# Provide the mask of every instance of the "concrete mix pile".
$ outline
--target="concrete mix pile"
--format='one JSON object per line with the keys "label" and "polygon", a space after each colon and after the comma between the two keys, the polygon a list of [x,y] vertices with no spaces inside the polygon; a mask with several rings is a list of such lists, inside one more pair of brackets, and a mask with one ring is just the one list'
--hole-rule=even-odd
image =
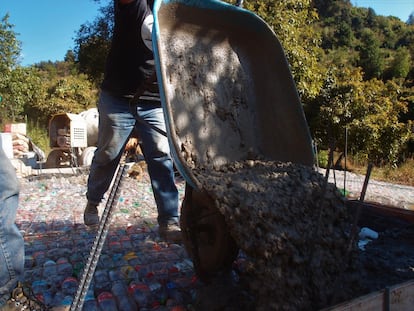
{"label": "concrete mix pile", "polygon": [[245,274],[249,288],[254,297],[257,310],[305,310],[322,308],[353,297],[351,291],[356,285],[353,271],[357,271],[357,245],[350,240],[352,221],[345,206],[343,197],[333,184],[327,183],[322,175],[309,167],[272,161],[250,161],[230,163],[217,169],[198,168],[194,173],[212,198],[213,197],[220,212],[224,215],[231,234],[240,248],[247,255],[247,264]]}

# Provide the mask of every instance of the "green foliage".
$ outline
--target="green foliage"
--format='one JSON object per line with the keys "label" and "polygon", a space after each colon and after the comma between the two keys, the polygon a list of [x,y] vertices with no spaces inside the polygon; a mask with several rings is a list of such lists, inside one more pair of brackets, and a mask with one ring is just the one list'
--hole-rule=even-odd
{"label": "green foliage", "polygon": [[389,70],[388,71],[389,73],[387,77],[389,78],[393,77],[396,78],[403,78],[403,79],[407,78],[412,66],[412,63],[410,54],[407,48],[405,47],[399,47],[395,52],[393,56],[393,58],[390,62]]}
{"label": "green foliage", "polygon": [[87,76],[83,74],[78,75],[70,75],[56,78],[49,81],[43,80],[43,84],[46,88],[45,98],[35,105],[31,105],[25,112],[42,124],[48,124],[49,119],[55,114],[62,113],[78,113],[96,105],[97,91],[89,80]]}
{"label": "green foliage", "polygon": [[320,167],[324,168],[328,168],[329,162],[329,151],[325,150],[320,150],[317,154],[317,162],[319,166]]}
{"label": "green foliage", "polygon": [[2,108],[3,118],[12,122],[21,121],[24,116],[25,106],[39,102],[44,95],[42,88],[41,80],[38,76],[36,70],[32,68],[17,67],[10,71],[9,74],[3,77],[4,88],[5,88],[4,94],[4,99],[2,103]]}
{"label": "green foliage", "polygon": [[382,75],[384,67],[384,62],[383,57],[381,54],[380,45],[379,41],[374,34],[370,29],[366,28],[361,37],[361,44],[359,48],[359,52],[360,56],[358,65],[362,67],[364,71],[364,76],[366,80],[374,78],[380,78]]}
{"label": "green foliage", "polygon": [[348,141],[350,154],[365,154],[367,159],[373,163],[379,164],[388,163],[398,163],[400,155],[408,141],[413,137],[412,130],[412,121],[401,122],[401,116],[407,112],[408,106],[402,95],[402,86],[394,81],[383,82],[377,79],[372,79],[365,82],[362,77],[362,73],[358,68],[351,71],[347,68],[332,68],[328,75],[321,93],[308,108],[307,115],[310,121],[314,137],[322,138],[322,148],[328,148],[333,137],[335,141],[335,146],[341,150],[345,149],[345,142]]}
{"label": "green foliage", "polygon": [[18,60],[20,53],[21,48],[20,47],[20,43],[17,39],[16,34],[13,29],[14,25],[10,24],[8,20],[10,15],[6,14],[0,21],[0,72],[2,75],[6,72],[14,68],[18,64]]}
{"label": "green foliage", "polygon": [[113,1],[104,1],[104,3],[100,10],[100,13],[93,22],[88,22],[82,25],[77,33],[75,40],[75,53],[80,72],[87,74],[93,83],[98,87],[102,81],[105,65],[106,57],[110,47],[110,42],[112,37],[113,23]]}
{"label": "green foliage", "polygon": [[27,125],[27,136],[46,154],[48,154],[50,150],[50,145],[48,133],[48,129],[43,125],[42,125],[37,122],[33,122],[32,120],[28,120]]}
{"label": "green foliage", "polygon": [[319,46],[320,42],[320,34],[315,31],[314,24],[318,17],[317,13],[312,6],[312,1],[308,0],[292,0],[274,1],[270,0],[252,1],[247,0],[244,3],[245,8],[254,12],[265,20],[274,31],[285,50],[290,67],[299,92],[303,98],[311,98],[316,96],[321,86],[324,70],[319,65],[319,59],[322,55],[322,51]]}

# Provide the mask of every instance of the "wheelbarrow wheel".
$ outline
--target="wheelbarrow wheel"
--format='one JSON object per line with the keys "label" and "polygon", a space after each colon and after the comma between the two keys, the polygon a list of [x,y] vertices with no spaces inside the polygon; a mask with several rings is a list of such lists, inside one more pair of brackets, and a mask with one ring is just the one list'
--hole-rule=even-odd
{"label": "wheelbarrow wheel", "polygon": [[226,270],[230,270],[232,265],[238,254],[239,249],[236,243],[230,234],[224,217],[217,208],[213,200],[207,193],[194,190],[194,189],[187,185],[184,199],[181,208],[180,224],[183,235],[183,243],[190,257],[192,258],[196,274],[202,281],[207,281],[217,273]]}

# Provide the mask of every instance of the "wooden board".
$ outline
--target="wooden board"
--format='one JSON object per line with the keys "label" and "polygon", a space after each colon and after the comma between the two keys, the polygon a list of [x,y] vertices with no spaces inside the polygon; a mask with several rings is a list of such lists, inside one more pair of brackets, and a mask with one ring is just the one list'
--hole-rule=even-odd
{"label": "wooden board", "polygon": [[324,311],[386,311],[390,310],[401,311],[410,311],[414,310],[414,280],[412,280],[407,282],[393,286],[392,287],[375,292],[369,294],[341,304],[321,310]]}

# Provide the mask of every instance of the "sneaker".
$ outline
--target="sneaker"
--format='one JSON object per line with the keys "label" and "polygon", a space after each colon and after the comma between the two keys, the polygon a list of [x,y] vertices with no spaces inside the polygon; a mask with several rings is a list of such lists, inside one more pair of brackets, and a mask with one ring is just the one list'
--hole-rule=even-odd
{"label": "sneaker", "polygon": [[16,288],[12,292],[11,297],[4,306],[0,306],[0,311],[42,311],[47,310],[47,308],[40,300],[36,298],[33,292],[30,287],[26,286],[19,282]]}
{"label": "sneaker", "polygon": [[88,202],[85,208],[84,213],[84,224],[88,226],[95,226],[99,224],[99,218],[97,206],[98,205]]}
{"label": "sneaker", "polygon": [[159,227],[159,234],[161,238],[168,242],[176,243],[180,243],[182,240],[182,233],[180,228],[177,223],[174,223],[170,224],[161,224]]}

